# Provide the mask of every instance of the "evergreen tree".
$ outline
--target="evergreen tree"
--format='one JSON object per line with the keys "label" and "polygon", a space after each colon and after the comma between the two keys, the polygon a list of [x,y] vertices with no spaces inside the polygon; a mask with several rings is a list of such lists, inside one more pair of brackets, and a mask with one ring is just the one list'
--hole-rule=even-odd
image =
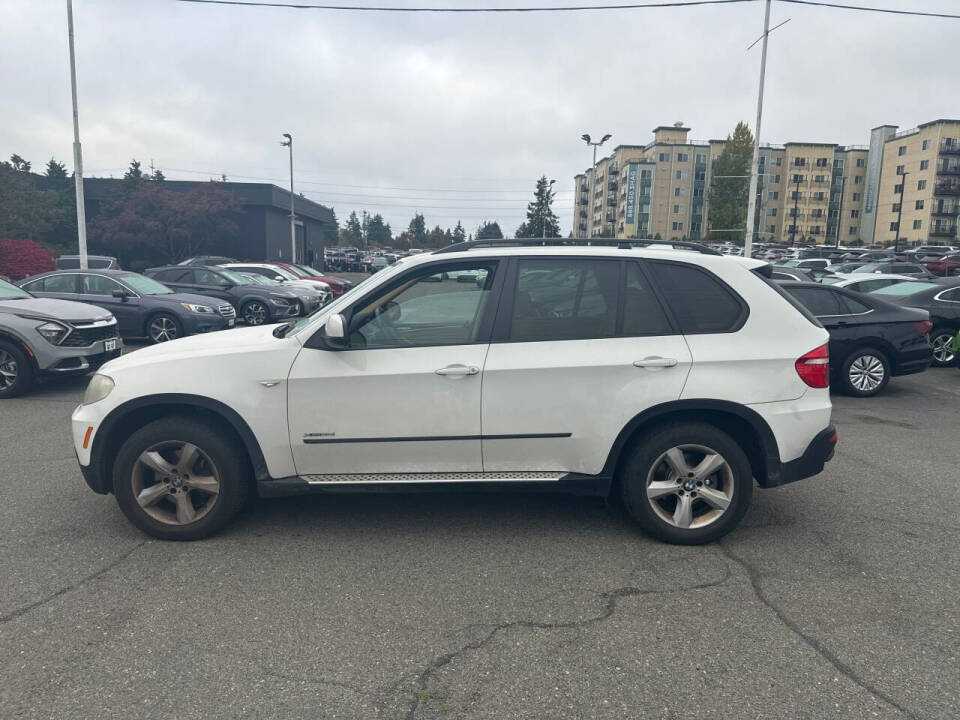
{"label": "evergreen tree", "polygon": [[68,177],[65,164],[58,162],[53,158],[48,161],[45,171],[45,176],[50,179],[55,180],[66,180]]}
{"label": "evergreen tree", "polygon": [[461,242],[465,241],[465,231],[460,221],[458,220],[457,224],[452,233],[453,242]]}
{"label": "evergreen tree", "polygon": [[355,211],[351,211],[343,229],[341,230],[339,238],[339,244],[346,246],[358,246],[362,244],[363,240],[363,229]]}
{"label": "evergreen tree", "polygon": [[141,168],[141,164],[137,159],[132,159],[130,164],[123,177],[123,180],[130,184],[134,184],[145,178]]}
{"label": "evergreen tree", "polygon": [[503,239],[503,234],[497,221],[484,221],[479,227],[476,234],[476,240],[489,239]]}
{"label": "evergreen tree", "polygon": [[367,211],[363,210],[361,217],[361,237],[359,247],[368,247],[370,243],[369,234],[370,217]]}
{"label": "evergreen tree", "polygon": [[385,223],[381,215],[378,213],[369,218],[367,225],[366,240],[368,246],[378,245],[376,246],[390,245],[392,238],[392,233],[389,224]]}
{"label": "evergreen tree", "polygon": [[18,172],[29,173],[31,170],[31,163],[17,154],[11,154],[9,165]]}
{"label": "evergreen tree", "polygon": [[546,176],[542,176],[537,182],[534,201],[527,204],[527,221],[520,225],[516,232],[516,238],[557,238],[561,237],[558,219],[552,209],[552,204],[555,194],[547,180]]}
{"label": "evergreen tree", "polygon": [[427,241],[427,233],[424,215],[421,213],[416,213],[414,217],[410,222],[408,228],[408,232],[411,236],[412,242],[412,246],[417,247],[424,247]]}
{"label": "evergreen tree", "polygon": [[754,138],[745,122],[739,122],[732,135],[728,137],[723,150],[713,163],[709,202],[709,226],[725,231],[710,233],[710,241],[742,241],[744,235],[749,192],[749,176],[751,169]]}
{"label": "evergreen tree", "polygon": [[156,182],[161,182],[165,181],[165,176],[159,168],[155,168],[149,178],[149,180]]}

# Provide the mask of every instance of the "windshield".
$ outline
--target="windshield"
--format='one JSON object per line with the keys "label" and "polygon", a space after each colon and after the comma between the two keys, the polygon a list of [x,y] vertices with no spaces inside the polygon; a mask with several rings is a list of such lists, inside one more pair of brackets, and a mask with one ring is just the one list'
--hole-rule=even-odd
{"label": "windshield", "polygon": [[303,274],[312,277],[323,277],[323,274],[309,267],[300,265],[295,265],[294,267]]}
{"label": "windshield", "polygon": [[934,283],[920,282],[903,282],[875,290],[873,294],[885,295],[902,296],[918,293],[931,288],[940,287]]}
{"label": "windshield", "polygon": [[279,286],[281,283],[268,277],[253,273],[244,273],[243,275],[257,284],[272,286]]}
{"label": "windshield", "polygon": [[4,300],[17,299],[25,299],[33,297],[32,295],[18,287],[4,281],[0,280],[0,299]]}
{"label": "windshield", "polygon": [[155,295],[170,294],[174,291],[154,279],[141,275],[123,275],[120,279],[134,290],[141,295]]}
{"label": "windshield", "polygon": [[220,269],[219,272],[230,281],[236,285],[250,285],[254,283],[249,277],[241,273],[225,269]]}
{"label": "windshield", "polygon": [[779,260],[776,264],[787,267],[798,267],[800,260]]}
{"label": "windshield", "polygon": [[883,269],[883,265],[875,263],[871,263],[869,264],[861,265],[857,270],[857,272],[862,273],[866,273],[881,272]]}

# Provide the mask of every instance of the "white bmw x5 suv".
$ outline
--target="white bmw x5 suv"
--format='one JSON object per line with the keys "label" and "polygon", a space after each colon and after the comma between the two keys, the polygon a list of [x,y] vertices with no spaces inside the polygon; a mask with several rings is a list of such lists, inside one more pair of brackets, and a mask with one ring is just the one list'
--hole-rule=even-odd
{"label": "white bmw x5 suv", "polygon": [[183,338],[109,361],[94,377],[72,419],[75,447],[86,482],[98,493],[112,493],[130,521],[154,538],[196,540],[221,529],[248,498],[376,486],[440,484],[448,486],[546,487],[618,498],[643,529],[668,542],[692,544],[712,541],[734,528],[747,509],[755,483],[768,489],[819,473],[833,454],[837,436],[830,422],[828,334],[814,319],[764,276],[763,261],[721,256],[698,246],[626,244],[607,246],[571,241],[550,245],[464,243],[406,259],[373,276],[322,310],[298,321]]}

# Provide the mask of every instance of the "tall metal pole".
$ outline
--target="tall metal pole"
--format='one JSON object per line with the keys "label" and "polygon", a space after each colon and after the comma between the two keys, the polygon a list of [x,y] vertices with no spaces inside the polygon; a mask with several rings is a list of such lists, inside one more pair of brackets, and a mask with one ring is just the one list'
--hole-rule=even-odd
{"label": "tall metal pole", "polygon": [[792,248],[795,243],[795,237],[798,220],[798,208],[800,179],[800,175],[797,173],[795,182],[796,184],[796,188],[794,194],[794,211],[792,219],[793,221],[791,226],[790,245]]}
{"label": "tall metal pole", "polygon": [[74,141],[73,145],[78,243],[80,262],[80,269],[88,269],[88,264],[83,179],[82,154],[79,131],[77,92],[74,38],[72,0],[67,0],[67,12],[70,68]]}
{"label": "tall metal pole", "polygon": [[290,185],[290,221],[291,243],[291,263],[297,263],[296,244],[296,232],[295,223],[294,200],[293,163],[293,143],[292,136],[288,134],[289,144]]}
{"label": "tall metal pole", "polygon": [[744,248],[744,257],[751,257],[754,228],[754,221],[756,210],[756,196],[759,168],[760,140],[765,73],[771,6],[771,0],[765,0],[765,7],[764,29],[762,41],[761,63],[754,142],[751,173],[749,187],[748,206],[745,233]]}
{"label": "tall metal pole", "polygon": [[839,250],[840,244],[841,227],[843,221],[842,210],[846,176],[841,176],[841,183],[840,196],[838,206],[837,231],[836,232],[836,246]]}
{"label": "tall metal pole", "polygon": [[592,238],[593,214],[593,207],[596,183],[596,160],[597,144],[593,144],[593,150],[592,171],[591,180],[591,196],[589,201],[590,205],[588,228],[588,239]]}
{"label": "tall metal pole", "polygon": [[899,252],[900,242],[900,229],[902,214],[903,201],[906,178],[910,173],[904,172],[901,176],[900,201],[898,205],[898,216],[894,250],[895,252]]}

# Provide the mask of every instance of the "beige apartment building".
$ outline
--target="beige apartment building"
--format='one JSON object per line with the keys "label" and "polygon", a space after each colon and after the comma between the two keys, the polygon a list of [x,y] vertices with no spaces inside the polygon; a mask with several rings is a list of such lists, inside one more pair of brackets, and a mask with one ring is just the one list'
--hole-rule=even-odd
{"label": "beige apartment building", "polygon": [[[937,120],[899,134],[893,125],[873,129],[870,146],[843,146],[835,144],[795,142],[761,146],[755,227],[756,237],[767,242],[815,242],[820,244],[891,243],[895,240],[900,188],[899,173],[908,173],[904,192],[901,240],[917,243],[956,244],[958,206],[960,202],[960,120]],[[726,141],[689,142],[689,128],[678,125],[656,127],[650,145],[617,145],[612,154],[598,161],[596,184],[591,169],[575,177],[574,236],[585,237],[688,239],[710,240],[711,232],[730,229],[709,226],[708,201],[712,162],[723,150]]]}

